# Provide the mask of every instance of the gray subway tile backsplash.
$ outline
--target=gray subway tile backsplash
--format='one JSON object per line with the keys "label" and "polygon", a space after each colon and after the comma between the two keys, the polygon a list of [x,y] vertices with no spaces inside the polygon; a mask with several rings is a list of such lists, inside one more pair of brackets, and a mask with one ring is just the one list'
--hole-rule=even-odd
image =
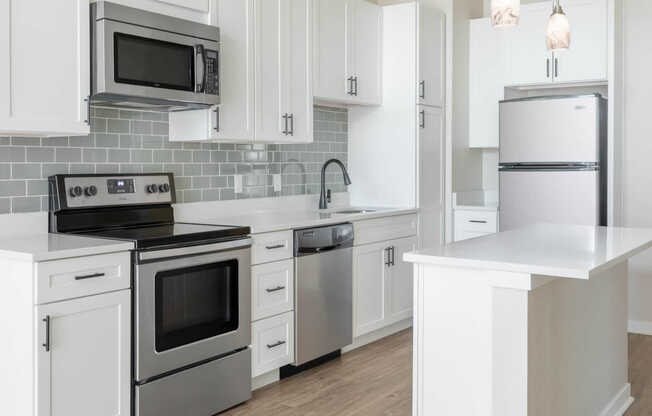
{"label": "gray subway tile backsplash", "polygon": [[[137,173],[170,172],[175,174],[178,202],[215,201],[319,193],[320,168],[327,159],[338,158],[347,164],[348,130],[348,115],[345,109],[316,106],[314,110],[315,130],[313,144],[253,144],[168,142],[168,113],[97,107],[91,109],[91,134],[87,136],[69,137],[0,137],[0,214],[39,211],[47,210],[47,177],[54,174],[67,173]],[[332,166],[326,176],[328,187],[334,191],[344,191],[341,174]],[[243,193],[235,193],[233,174],[243,175]],[[282,191],[274,192],[272,174],[282,174]]]}

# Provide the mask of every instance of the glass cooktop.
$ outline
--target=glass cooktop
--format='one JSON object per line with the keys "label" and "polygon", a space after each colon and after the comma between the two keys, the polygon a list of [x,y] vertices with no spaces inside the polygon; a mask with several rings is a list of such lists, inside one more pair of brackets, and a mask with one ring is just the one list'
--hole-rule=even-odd
{"label": "glass cooktop", "polygon": [[250,232],[250,228],[241,226],[215,225],[211,225],[187,223],[175,223],[173,224],[162,224],[146,226],[114,228],[103,230],[94,230],[82,234],[96,237],[130,241],[134,242],[137,249],[141,249],[177,245],[192,245],[206,242],[207,243],[247,236]]}

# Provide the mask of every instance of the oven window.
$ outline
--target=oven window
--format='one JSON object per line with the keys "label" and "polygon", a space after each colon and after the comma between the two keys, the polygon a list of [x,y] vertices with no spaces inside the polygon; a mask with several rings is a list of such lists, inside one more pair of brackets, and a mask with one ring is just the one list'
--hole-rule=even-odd
{"label": "oven window", "polygon": [[228,261],[193,267],[159,272],[155,278],[155,325],[156,351],[160,352],[236,330],[238,326],[238,260]]}
{"label": "oven window", "polygon": [[179,90],[194,91],[195,52],[194,47],[157,40],[119,33],[114,33],[114,42],[115,65],[114,72],[115,82]]}

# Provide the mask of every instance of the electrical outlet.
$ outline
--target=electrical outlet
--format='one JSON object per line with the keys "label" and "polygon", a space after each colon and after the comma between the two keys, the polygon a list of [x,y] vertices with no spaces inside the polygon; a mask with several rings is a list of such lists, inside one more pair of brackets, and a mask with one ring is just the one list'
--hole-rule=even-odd
{"label": "electrical outlet", "polygon": [[282,188],[282,181],[281,174],[274,174],[273,177],[273,181],[274,191],[277,192],[281,192]]}
{"label": "electrical outlet", "polygon": [[236,194],[243,193],[243,176],[241,175],[234,175],[234,191]]}

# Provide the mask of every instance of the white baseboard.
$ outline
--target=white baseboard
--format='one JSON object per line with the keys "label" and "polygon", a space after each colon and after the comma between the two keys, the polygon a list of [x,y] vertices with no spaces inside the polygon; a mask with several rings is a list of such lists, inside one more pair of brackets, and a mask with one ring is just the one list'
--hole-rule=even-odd
{"label": "white baseboard", "polygon": [[652,321],[644,321],[628,320],[628,332],[637,334],[648,335],[652,335]]}
{"label": "white baseboard", "polygon": [[252,379],[252,391],[259,389],[280,380],[280,373],[279,369],[276,369],[264,374],[257,376]]}
{"label": "white baseboard", "polygon": [[631,395],[631,386],[628,382],[607,405],[600,414],[600,416],[623,416],[624,414],[634,401],[634,399]]}
{"label": "white baseboard", "polygon": [[391,325],[363,335],[354,339],[354,342],[350,345],[342,348],[342,353],[347,353],[353,350],[386,337],[395,333],[399,332],[412,326],[412,318],[408,318]]}

